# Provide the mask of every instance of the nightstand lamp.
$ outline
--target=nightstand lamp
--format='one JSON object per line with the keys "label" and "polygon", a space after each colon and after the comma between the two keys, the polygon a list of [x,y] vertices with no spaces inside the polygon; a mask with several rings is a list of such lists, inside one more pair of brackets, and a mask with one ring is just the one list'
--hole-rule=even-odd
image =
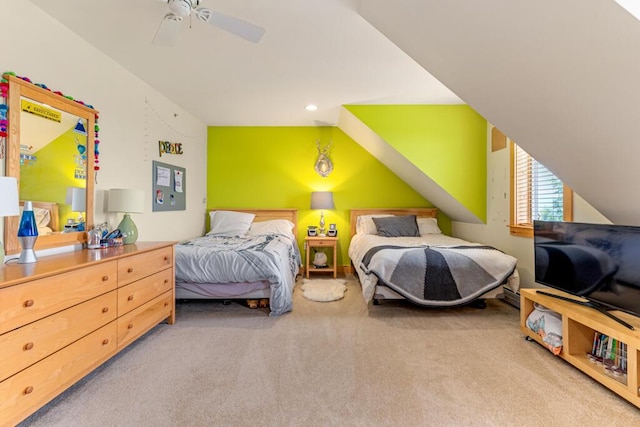
{"label": "nightstand lamp", "polygon": [[124,214],[123,218],[118,227],[122,234],[124,244],[132,244],[136,242],[138,237],[138,230],[135,224],[130,217],[130,213],[144,213],[144,191],[140,190],[124,189],[110,189],[108,195],[108,210],[111,212],[119,212]]}
{"label": "nightstand lamp", "polygon": [[[0,177],[0,217],[13,216],[19,216],[19,207],[17,183],[17,179],[13,177]],[[0,268],[4,263],[5,253],[3,243],[0,239]]]}
{"label": "nightstand lamp", "polygon": [[334,209],[333,193],[328,191],[321,191],[317,192],[311,192],[311,209],[314,210],[320,209],[321,213],[319,225],[320,227],[318,236],[322,237],[326,236],[324,215],[322,210],[327,209]]}

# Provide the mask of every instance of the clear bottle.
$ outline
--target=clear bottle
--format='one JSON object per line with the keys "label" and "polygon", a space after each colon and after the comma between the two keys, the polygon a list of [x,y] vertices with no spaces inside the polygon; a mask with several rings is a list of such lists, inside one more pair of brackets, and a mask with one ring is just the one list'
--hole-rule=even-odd
{"label": "clear bottle", "polygon": [[98,249],[102,246],[100,246],[100,241],[102,237],[102,231],[98,228],[92,228],[88,233],[88,240],[87,247],[90,249]]}

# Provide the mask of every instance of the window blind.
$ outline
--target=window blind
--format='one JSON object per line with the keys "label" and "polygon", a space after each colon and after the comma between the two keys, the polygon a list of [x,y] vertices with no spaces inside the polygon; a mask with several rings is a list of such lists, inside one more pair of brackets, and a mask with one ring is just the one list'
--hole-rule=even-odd
{"label": "window blind", "polygon": [[516,225],[527,226],[532,226],[534,220],[563,221],[563,185],[562,181],[518,146],[515,144],[515,201]]}

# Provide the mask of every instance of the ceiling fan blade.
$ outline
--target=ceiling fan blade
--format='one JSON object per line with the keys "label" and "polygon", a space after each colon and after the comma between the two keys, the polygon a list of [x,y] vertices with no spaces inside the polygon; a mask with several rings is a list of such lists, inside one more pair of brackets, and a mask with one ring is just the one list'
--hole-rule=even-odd
{"label": "ceiling fan blade", "polygon": [[182,17],[177,16],[172,13],[167,13],[160,24],[152,42],[153,45],[162,46],[175,46],[177,42],[180,31],[180,26],[182,21]]}
{"label": "ceiling fan blade", "polygon": [[261,27],[240,19],[211,10],[207,8],[198,8],[195,12],[196,16],[202,21],[207,22],[230,33],[254,43],[258,43],[265,33],[265,29]]}

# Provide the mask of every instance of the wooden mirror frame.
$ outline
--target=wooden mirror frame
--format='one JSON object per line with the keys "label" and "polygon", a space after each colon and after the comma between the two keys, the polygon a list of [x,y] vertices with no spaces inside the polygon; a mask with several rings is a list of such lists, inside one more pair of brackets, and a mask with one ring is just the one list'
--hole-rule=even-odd
{"label": "wooden mirror frame", "polygon": [[[86,225],[85,230],[89,230],[93,227],[94,184],[95,174],[94,170],[95,160],[94,146],[95,134],[95,122],[98,111],[89,107],[14,76],[6,74],[2,77],[9,82],[8,107],[7,146],[5,164],[5,175],[17,178],[19,188],[20,178],[20,131],[21,97],[27,98],[87,120],[87,133],[86,210]],[[34,249],[39,250],[86,243],[86,231],[80,232],[59,233],[39,236]],[[18,253],[21,249],[17,235],[20,219],[19,215],[4,218],[4,244],[7,255]]]}

